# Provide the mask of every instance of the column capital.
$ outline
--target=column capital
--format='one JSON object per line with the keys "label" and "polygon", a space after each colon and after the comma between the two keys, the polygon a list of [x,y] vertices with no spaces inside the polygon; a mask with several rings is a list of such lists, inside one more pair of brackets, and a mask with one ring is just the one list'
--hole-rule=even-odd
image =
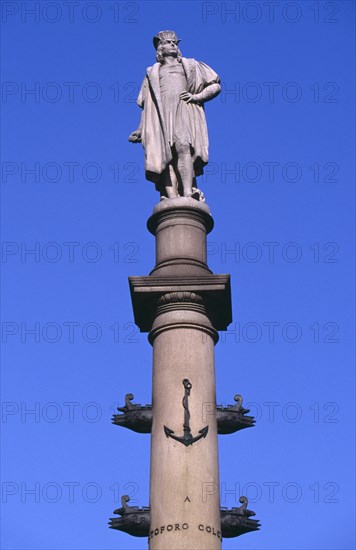
{"label": "column capital", "polygon": [[226,330],[232,320],[231,301],[230,276],[225,274],[221,275],[210,274],[202,276],[157,277],[153,276],[135,277],[129,277],[129,282],[135,321],[141,332],[149,332],[156,317],[166,305],[175,304],[175,308],[188,309],[191,304],[192,309],[202,308],[215,330]]}

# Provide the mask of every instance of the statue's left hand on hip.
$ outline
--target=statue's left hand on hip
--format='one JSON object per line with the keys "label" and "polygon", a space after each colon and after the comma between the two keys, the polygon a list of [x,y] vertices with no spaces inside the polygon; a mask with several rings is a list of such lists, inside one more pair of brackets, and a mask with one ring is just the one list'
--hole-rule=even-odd
{"label": "statue's left hand on hip", "polygon": [[182,91],[180,95],[180,99],[185,101],[187,103],[197,103],[195,95],[190,93],[186,91]]}

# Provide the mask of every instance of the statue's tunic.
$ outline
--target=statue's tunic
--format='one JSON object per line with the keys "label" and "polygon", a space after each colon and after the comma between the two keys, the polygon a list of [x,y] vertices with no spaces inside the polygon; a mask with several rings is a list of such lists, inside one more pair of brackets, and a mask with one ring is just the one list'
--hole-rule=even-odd
{"label": "statue's tunic", "polygon": [[190,126],[192,118],[190,115],[190,105],[180,99],[180,94],[187,89],[187,82],[181,62],[173,65],[162,65],[159,70],[159,81],[163,112],[163,120],[165,125],[166,135],[169,141],[170,146],[174,146],[177,140],[190,144],[192,143],[192,134]]}
{"label": "statue's tunic", "polygon": [[[136,103],[143,109],[141,124],[141,138],[145,153],[145,163],[146,179],[159,184],[160,176],[172,159],[172,146],[176,139],[187,140],[191,146],[195,176],[202,175],[204,166],[208,161],[208,135],[204,108],[202,104],[187,103],[179,98],[180,92],[184,90],[196,95],[212,84],[219,83],[219,77],[215,71],[205,64],[192,59],[182,58],[181,66],[184,72],[185,80],[183,82],[182,73],[177,69],[172,76],[172,81],[180,88],[173,93],[174,102],[166,101],[172,89],[165,76],[166,68],[158,63],[148,68]],[[171,75],[167,75],[169,80]]]}

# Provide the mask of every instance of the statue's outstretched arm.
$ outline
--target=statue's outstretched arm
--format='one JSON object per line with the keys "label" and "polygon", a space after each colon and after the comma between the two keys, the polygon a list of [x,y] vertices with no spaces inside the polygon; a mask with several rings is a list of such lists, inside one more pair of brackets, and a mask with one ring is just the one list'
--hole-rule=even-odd
{"label": "statue's outstretched arm", "polygon": [[131,133],[129,137],[128,138],[129,141],[133,143],[139,143],[143,140],[141,140],[142,132],[143,110],[144,109],[142,109],[140,121],[138,129]]}
{"label": "statue's outstretched arm", "polygon": [[142,84],[137,101],[137,103],[141,109],[142,110],[141,115],[140,121],[138,129],[131,133],[128,139],[130,142],[135,143],[139,143],[141,142],[143,119],[143,112],[145,105],[147,94],[147,78],[145,77]]}

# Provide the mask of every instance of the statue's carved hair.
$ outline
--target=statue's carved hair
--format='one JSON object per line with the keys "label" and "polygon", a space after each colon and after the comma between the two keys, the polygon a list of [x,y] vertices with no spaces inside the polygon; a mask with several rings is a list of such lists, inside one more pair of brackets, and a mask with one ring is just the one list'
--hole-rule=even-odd
{"label": "statue's carved hair", "polygon": [[[163,61],[162,48],[162,44],[160,43],[157,47],[156,55],[156,59],[161,65]],[[182,60],[182,54],[178,47],[177,56],[177,60],[180,64]]]}

